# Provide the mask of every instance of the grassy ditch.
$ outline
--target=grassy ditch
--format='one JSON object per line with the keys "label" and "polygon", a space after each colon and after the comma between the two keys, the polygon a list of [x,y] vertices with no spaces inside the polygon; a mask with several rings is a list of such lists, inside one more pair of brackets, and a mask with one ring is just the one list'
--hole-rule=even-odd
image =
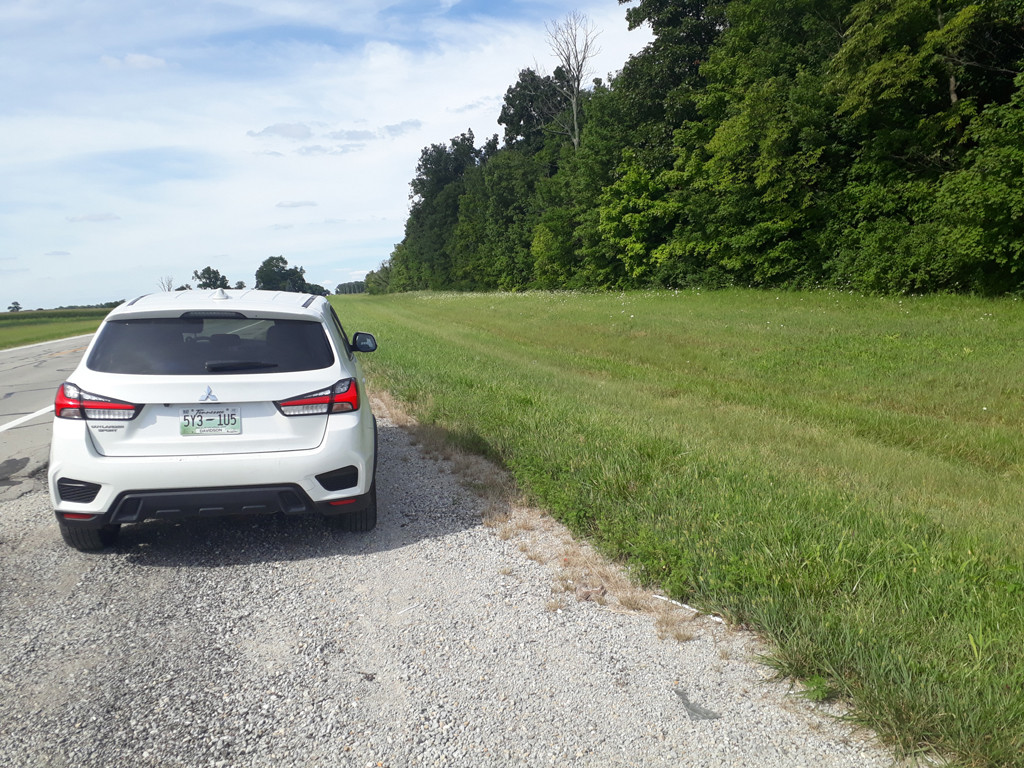
{"label": "grassy ditch", "polygon": [[862,720],[903,753],[937,752],[969,766],[1024,766],[1024,611],[1022,480],[1024,404],[1019,348],[1024,332],[1024,302],[957,297],[869,298],[833,292],[781,293],[732,290],[583,295],[556,293],[337,297],[333,299],[348,330],[371,330],[382,347],[365,361],[374,384],[406,402],[420,420],[441,426],[463,446],[495,458],[509,469],[524,492],[609,553],[628,560],[637,576],[682,599],[759,629],[776,647],[771,662],[781,673],[810,681],[812,696],[848,696]]}
{"label": "grassy ditch", "polygon": [[25,311],[0,314],[0,349],[4,349],[95,332],[105,316],[110,312],[110,308],[99,309],[47,310]]}

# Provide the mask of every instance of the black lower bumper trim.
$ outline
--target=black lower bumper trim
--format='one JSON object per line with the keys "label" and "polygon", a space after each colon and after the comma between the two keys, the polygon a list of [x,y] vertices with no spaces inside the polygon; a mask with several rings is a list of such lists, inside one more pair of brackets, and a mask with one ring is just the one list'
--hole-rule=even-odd
{"label": "black lower bumper trim", "polygon": [[299,514],[317,511],[318,505],[314,504],[300,487],[295,485],[277,485],[203,489],[192,490],[129,492],[121,494],[114,503],[109,518],[109,524],[137,523],[147,519],[170,519],[240,515],[277,514]]}

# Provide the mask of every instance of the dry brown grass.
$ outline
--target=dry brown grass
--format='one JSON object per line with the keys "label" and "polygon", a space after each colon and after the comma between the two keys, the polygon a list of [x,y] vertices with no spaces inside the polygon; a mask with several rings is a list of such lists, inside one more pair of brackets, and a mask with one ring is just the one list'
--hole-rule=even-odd
{"label": "dry brown grass", "polygon": [[660,639],[670,639],[679,642],[684,642],[694,639],[695,633],[691,624],[694,614],[688,616],[679,610],[668,610],[663,608],[656,613],[655,627]]}
{"label": "dry brown grass", "polygon": [[418,425],[415,419],[407,412],[402,404],[385,391],[375,388],[371,400],[371,406],[374,413],[384,413],[391,422],[402,428],[408,428]]}
{"label": "dry brown grass", "polygon": [[553,598],[548,600],[545,606],[546,610],[552,612],[556,612],[562,610],[565,606],[564,602],[559,598]]}
{"label": "dry brown grass", "polygon": [[[411,442],[422,450],[427,456],[447,463],[453,475],[457,477],[461,485],[471,491],[484,502],[482,517],[484,525],[500,530],[510,520],[512,505],[518,502],[518,492],[510,476],[492,462],[483,457],[463,451],[451,443],[445,430],[432,425],[421,425],[404,409],[403,405],[384,391],[374,396],[374,409],[384,412],[393,423],[402,428],[410,435]],[[502,538],[509,538],[512,533],[500,534]]]}

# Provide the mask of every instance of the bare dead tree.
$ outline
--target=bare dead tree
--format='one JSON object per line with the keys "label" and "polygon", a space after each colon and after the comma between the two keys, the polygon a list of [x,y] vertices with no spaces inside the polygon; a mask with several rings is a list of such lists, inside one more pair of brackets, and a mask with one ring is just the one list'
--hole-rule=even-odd
{"label": "bare dead tree", "polygon": [[551,51],[559,63],[554,80],[559,91],[569,105],[566,113],[555,118],[553,126],[557,132],[569,137],[575,149],[579,147],[581,131],[581,115],[583,84],[591,73],[591,61],[600,51],[596,44],[596,40],[600,33],[586,15],[574,10],[560,22],[553,22],[546,25],[547,39]]}
{"label": "bare dead tree", "polygon": [[158,281],[158,285],[161,291],[169,292],[173,290],[173,277],[169,275],[161,277]]}

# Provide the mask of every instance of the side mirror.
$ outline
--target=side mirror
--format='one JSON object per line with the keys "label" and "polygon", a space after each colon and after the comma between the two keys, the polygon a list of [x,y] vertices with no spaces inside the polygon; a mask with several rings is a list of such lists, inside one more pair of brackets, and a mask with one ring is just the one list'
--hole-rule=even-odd
{"label": "side mirror", "polygon": [[357,351],[367,353],[377,350],[377,344],[373,334],[361,332],[356,332],[352,338],[352,347]]}

